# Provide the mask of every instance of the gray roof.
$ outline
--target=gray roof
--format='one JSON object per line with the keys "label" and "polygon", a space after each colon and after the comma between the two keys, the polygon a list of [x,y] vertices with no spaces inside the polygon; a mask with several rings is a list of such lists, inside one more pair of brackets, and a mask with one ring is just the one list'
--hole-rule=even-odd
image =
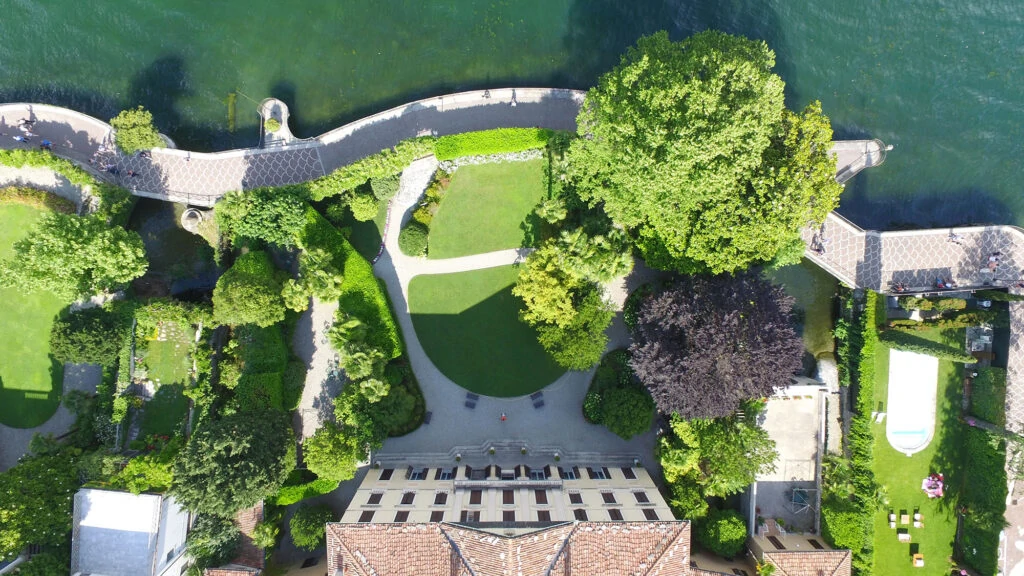
{"label": "gray roof", "polygon": [[129,493],[94,489],[82,489],[75,495],[71,573],[111,576],[159,576],[168,563],[183,553],[189,520],[188,513],[181,509],[173,499],[151,494],[134,495]]}

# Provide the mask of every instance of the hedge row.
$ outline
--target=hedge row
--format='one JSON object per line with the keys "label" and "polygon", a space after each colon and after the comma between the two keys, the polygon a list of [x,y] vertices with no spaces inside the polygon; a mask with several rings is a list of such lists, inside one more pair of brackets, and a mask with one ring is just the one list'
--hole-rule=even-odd
{"label": "hedge row", "polygon": [[303,500],[332,492],[337,488],[340,482],[336,480],[320,479],[310,472],[303,470],[294,470],[289,476],[285,483],[275,496],[268,499],[268,505],[287,506]]}
{"label": "hedge row", "polygon": [[966,363],[972,363],[977,360],[970,354],[965,351],[957,349],[916,336],[908,332],[897,330],[890,330],[882,333],[877,337],[889,347],[899,350],[919,353],[955,362]]}
{"label": "hedge row", "polygon": [[1001,301],[1012,301],[1010,302],[1024,301],[1024,294],[1012,294],[1004,291],[996,290],[980,290],[974,293],[974,297],[980,300]]}
{"label": "hedge row", "polygon": [[499,128],[490,130],[463,133],[439,137],[434,146],[434,153],[438,160],[450,160],[458,157],[517,152],[545,147],[554,132],[548,129],[534,128]]}
{"label": "hedge row", "polygon": [[865,307],[859,318],[853,319],[853,301],[848,294],[844,300],[843,311],[850,319],[842,318],[837,324],[837,331],[840,386],[850,387],[854,408],[846,441],[846,448],[849,455],[850,483],[853,489],[850,494],[835,493],[836,487],[825,484],[826,496],[822,504],[822,535],[833,547],[851,549],[853,556],[853,568],[856,574],[873,574],[873,516],[877,508],[875,496],[877,490],[873,470],[873,436],[871,427],[874,398],[874,357],[879,347],[878,335],[874,327],[879,319],[885,317],[876,293],[868,291],[865,298]]}
{"label": "hedge row", "polygon": [[317,201],[336,195],[355,188],[372,178],[381,178],[393,176],[400,173],[415,159],[430,154],[433,150],[433,138],[427,137],[402,141],[395,146],[342,167],[326,176],[310,182],[309,187],[311,198]]}
{"label": "hedge row", "polygon": [[996,574],[998,570],[998,553],[1000,534],[1004,526],[1004,517],[1007,492],[1007,478],[1005,466],[1006,455],[1005,444],[1001,438],[991,436],[988,432],[977,428],[968,428],[965,433],[965,454],[963,491],[960,495],[959,503],[966,511],[963,517],[963,533],[960,552],[966,562],[982,574]]}
{"label": "hedge row", "polygon": [[982,325],[983,324],[1002,325],[1007,323],[1007,319],[996,310],[959,310],[940,317],[930,318],[923,321],[908,319],[897,319],[889,321],[889,327],[906,330],[950,329],[963,328]]}
{"label": "hedge row", "polygon": [[0,204],[20,204],[66,214],[74,214],[76,210],[74,203],[53,193],[26,187],[13,186],[0,188]]}
{"label": "hedge row", "polygon": [[385,354],[386,360],[394,359],[401,355],[403,347],[399,330],[392,313],[386,293],[379,279],[374,276],[371,264],[357,252],[339,230],[333,226],[312,207],[307,207],[307,223],[298,241],[303,249],[319,248],[329,251],[334,257],[333,263],[343,271],[343,279],[339,301],[339,310],[357,318],[369,327],[368,343]]}

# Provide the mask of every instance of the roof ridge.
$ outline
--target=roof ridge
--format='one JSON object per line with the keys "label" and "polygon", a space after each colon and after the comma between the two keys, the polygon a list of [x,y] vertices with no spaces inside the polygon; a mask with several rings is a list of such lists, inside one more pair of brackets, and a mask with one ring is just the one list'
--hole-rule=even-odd
{"label": "roof ridge", "polygon": [[645,574],[650,574],[651,572],[665,555],[671,546],[671,543],[677,540],[688,524],[681,524],[676,527],[675,533],[662,539],[662,543],[658,543],[662,548],[661,552],[660,552],[651,564]]}
{"label": "roof ridge", "polygon": [[555,565],[569,543],[573,535],[575,534],[579,527],[579,522],[574,522],[571,530],[565,537],[561,546],[555,554],[552,559],[547,570],[543,576],[551,576]]}
{"label": "roof ridge", "polygon": [[[360,566],[358,562],[355,562],[358,558],[349,547],[345,544],[344,539],[340,537],[340,535],[335,534],[335,540],[340,547],[344,549],[348,556],[354,559],[353,565],[363,576],[370,576],[370,574]],[[331,523],[331,525],[335,525],[338,523]]]}
{"label": "roof ridge", "polygon": [[463,556],[460,548],[451,536],[447,532],[445,529],[444,523],[439,523],[438,526],[439,530],[448,542],[453,551],[457,556],[465,569],[469,572],[471,576],[476,576],[476,574],[472,568]]}

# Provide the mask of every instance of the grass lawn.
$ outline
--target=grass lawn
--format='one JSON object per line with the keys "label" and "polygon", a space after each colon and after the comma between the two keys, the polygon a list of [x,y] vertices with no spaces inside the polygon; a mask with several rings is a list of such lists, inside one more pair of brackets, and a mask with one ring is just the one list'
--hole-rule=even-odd
{"label": "grass lawn", "polygon": [[144,438],[148,435],[153,434],[172,436],[181,432],[188,409],[188,400],[183,394],[184,385],[176,384],[165,384],[160,386],[152,400],[146,403],[142,419],[140,438]]}
{"label": "grass lawn", "polygon": [[[968,464],[964,445],[969,429],[959,420],[963,365],[940,359],[939,364],[935,431],[932,441],[926,449],[908,457],[892,448],[886,439],[884,422],[872,425],[874,436],[874,472],[877,481],[885,487],[889,504],[877,513],[874,520],[874,546],[876,572],[891,575],[949,574],[948,557],[952,555],[957,522],[955,511],[958,502],[963,502],[960,490],[967,487]],[[875,402],[880,410],[887,411],[889,349],[881,345],[875,358]],[[891,510],[899,516],[902,509],[912,515],[916,509],[923,515],[924,528],[909,527],[911,543],[899,543],[895,531],[888,526],[888,515]],[[934,472],[945,474],[946,494],[942,499],[929,499],[920,488],[922,479]],[[933,330],[914,333],[926,339],[958,347],[963,344],[963,330]],[[925,560],[925,568],[913,568],[910,557],[916,552],[923,553]],[[996,545],[987,539],[979,545],[986,547]],[[971,482],[984,484],[986,480],[975,478]],[[993,481],[1006,485],[1005,477]]]}
{"label": "grass lawn", "polygon": [[534,209],[545,196],[543,173],[545,159],[528,161],[464,166],[455,171],[450,185],[430,226],[428,257],[439,259],[463,256],[523,246],[525,233],[521,225],[530,217]]}
{"label": "grass lawn", "polygon": [[1006,369],[990,367],[980,369],[978,378],[974,378],[971,389],[971,413],[983,420],[1001,427],[1005,426]]}
{"label": "grass lawn", "polygon": [[187,384],[191,366],[191,362],[188,355],[189,347],[189,342],[187,333],[175,323],[167,323],[163,328],[166,339],[149,341],[144,359],[149,378],[160,384]]}
{"label": "grass lawn", "polygon": [[[49,356],[49,339],[52,322],[67,303],[46,292],[41,291],[27,294],[15,289],[0,289],[0,352],[0,423],[17,428],[31,428],[46,422],[56,411],[62,391],[63,366]],[[36,208],[15,204],[0,204],[0,259],[5,259],[11,255],[14,243],[25,235],[29,228],[45,212]]]}
{"label": "grass lawn", "polygon": [[413,277],[409,289],[409,304],[416,333],[425,351],[441,372],[461,386],[484,395],[507,397],[529,394],[551,383],[563,373],[537,341],[536,331],[518,319],[520,301],[510,293],[518,272],[513,266],[451,274]]}

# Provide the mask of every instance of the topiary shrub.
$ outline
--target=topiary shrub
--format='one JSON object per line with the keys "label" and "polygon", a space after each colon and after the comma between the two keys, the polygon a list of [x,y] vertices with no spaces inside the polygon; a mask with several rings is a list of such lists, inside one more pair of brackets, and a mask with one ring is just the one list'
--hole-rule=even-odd
{"label": "topiary shrub", "polygon": [[934,310],[942,311],[959,310],[966,309],[967,303],[965,299],[957,298],[936,298],[932,300]]}
{"label": "topiary shrub", "polygon": [[356,190],[348,204],[349,208],[352,212],[354,218],[358,221],[369,221],[374,219],[378,212],[380,205],[380,201],[374,194],[369,186],[360,186]]}
{"label": "topiary shrub", "polygon": [[716,554],[726,557],[733,557],[740,553],[744,548],[747,536],[746,526],[741,516],[733,510],[712,510],[704,520],[699,523],[696,535],[699,543],[708,550]]}
{"label": "topiary shrub", "polygon": [[115,130],[115,142],[119,149],[128,154],[133,154],[137,151],[164,146],[164,142],[154,126],[152,113],[146,110],[141,105],[134,109],[128,109],[121,112],[109,122]]}
{"label": "topiary shrub", "polygon": [[411,221],[400,232],[398,241],[401,251],[408,256],[418,257],[426,255],[428,248],[428,239],[429,229],[421,223],[416,221]]}
{"label": "topiary shrub", "polygon": [[264,123],[264,127],[267,132],[273,133],[278,131],[281,127],[281,123],[277,119],[273,118],[268,118]]}
{"label": "topiary shrub", "polygon": [[596,391],[589,391],[584,398],[583,407],[583,415],[587,421],[596,424],[601,424],[603,413],[602,406],[602,398],[600,393]]}
{"label": "topiary shrub", "polygon": [[627,440],[638,434],[646,432],[652,426],[655,410],[654,401],[644,388],[636,386],[609,389],[605,392],[601,404],[601,422],[611,431],[622,438]]}
{"label": "topiary shrub", "polygon": [[109,310],[97,307],[83,310],[68,315],[56,321],[51,328],[50,343],[50,351],[57,360],[61,362],[101,364],[106,367],[112,367],[116,364],[121,344],[127,332],[128,326],[124,318]]}
{"label": "topiary shrub", "polygon": [[292,541],[298,548],[311,551],[325,544],[325,524],[334,520],[334,514],[330,507],[325,505],[316,506],[300,505],[293,515],[289,524]]}
{"label": "topiary shrub", "polygon": [[369,182],[374,196],[381,201],[385,201],[389,200],[398,192],[400,185],[400,175],[396,174],[381,177],[371,178]]}

